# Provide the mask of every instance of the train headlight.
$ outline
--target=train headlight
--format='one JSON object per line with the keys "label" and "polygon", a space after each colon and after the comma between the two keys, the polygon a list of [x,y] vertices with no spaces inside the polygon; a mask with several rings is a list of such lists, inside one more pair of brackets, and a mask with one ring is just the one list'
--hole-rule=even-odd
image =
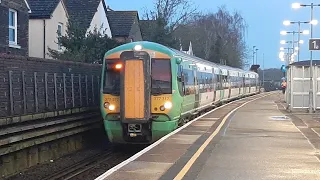
{"label": "train headlight", "polygon": [[108,109],[110,104],[111,103],[105,102],[104,105],[104,107]]}
{"label": "train headlight", "polygon": [[164,106],[160,106],[160,110],[163,111],[165,110],[165,107]]}
{"label": "train headlight", "polygon": [[139,45],[135,45],[134,48],[135,51],[141,51],[142,50],[142,46],[138,44]]}
{"label": "train headlight", "polygon": [[109,110],[113,111],[114,109],[115,111],[115,106],[113,105],[109,105]]}
{"label": "train headlight", "polygon": [[171,109],[172,107],[172,103],[171,102],[167,102],[164,104],[164,108],[167,109]]}

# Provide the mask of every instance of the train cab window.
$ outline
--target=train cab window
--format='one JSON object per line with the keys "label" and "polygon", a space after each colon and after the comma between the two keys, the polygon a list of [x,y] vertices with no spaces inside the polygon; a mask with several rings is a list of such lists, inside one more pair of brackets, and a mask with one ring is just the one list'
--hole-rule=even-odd
{"label": "train cab window", "polygon": [[106,94],[110,94],[119,95],[120,93],[120,71],[122,67],[122,64],[118,62],[108,62],[107,64],[106,62],[105,73],[104,87],[103,92]]}
{"label": "train cab window", "polygon": [[154,94],[171,94],[172,92],[172,84],[171,67],[170,60],[168,59],[152,59],[151,70],[151,84],[152,82],[151,89],[151,93]]}

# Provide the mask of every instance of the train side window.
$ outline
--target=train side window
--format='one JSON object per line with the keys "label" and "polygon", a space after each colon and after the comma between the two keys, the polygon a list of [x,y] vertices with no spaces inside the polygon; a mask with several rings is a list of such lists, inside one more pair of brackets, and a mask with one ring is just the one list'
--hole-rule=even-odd
{"label": "train side window", "polygon": [[185,92],[184,95],[188,95],[192,93],[194,88],[194,83],[195,79],[193,71],[188,69],[184,69],[183,72],[184,76],[184,80],[183,82],[184,86],[183,87]]}
{"label": "train side window", "polygon": [[185,92],[185,76],[183,71],[183,67],[182,65],[178,65],[177,78],[178,89],[181,96],[184,96]]}
{"label": "train side window", "polygon": [[182,82],[183,81],[182,77],[183,79],[183,66],[182,65],[178,65],[178,67],[177,76],[179,81]]}

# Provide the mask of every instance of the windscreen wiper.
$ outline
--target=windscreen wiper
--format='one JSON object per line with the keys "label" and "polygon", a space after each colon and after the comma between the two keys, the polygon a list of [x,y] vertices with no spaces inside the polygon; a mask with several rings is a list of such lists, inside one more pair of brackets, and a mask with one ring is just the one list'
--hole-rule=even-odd
{"label": "windscreen wiper", "polygon": [[156,84],[157,88],[157,92],[155,93],[152,94],[154,95],[159,95],[163,94],[163,91],[161,87],[158,82],[160,81],[158,80],[153,80],[152,78],[152,82],[155,82],[152,84]]}

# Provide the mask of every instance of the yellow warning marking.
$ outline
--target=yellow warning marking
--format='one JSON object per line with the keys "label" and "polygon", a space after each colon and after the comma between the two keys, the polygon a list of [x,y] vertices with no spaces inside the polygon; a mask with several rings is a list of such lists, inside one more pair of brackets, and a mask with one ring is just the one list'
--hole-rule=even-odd
{"label": "yellow warning marking", "polygon": [[258,97],[243,104],[234,109],[225,116],[222,121],[216,129],[205,142],[201,146],[197,151],[191,158],[183,168],[174,179],[175,180],[181,180],[186,174],[197,159],[208,145],[211,141],[218,133],[219,132],[226,121],[230,116],[232,114],[240,108],[251,102],[264,97],[271,95],[272,94],[266,94],[268,95]]}

